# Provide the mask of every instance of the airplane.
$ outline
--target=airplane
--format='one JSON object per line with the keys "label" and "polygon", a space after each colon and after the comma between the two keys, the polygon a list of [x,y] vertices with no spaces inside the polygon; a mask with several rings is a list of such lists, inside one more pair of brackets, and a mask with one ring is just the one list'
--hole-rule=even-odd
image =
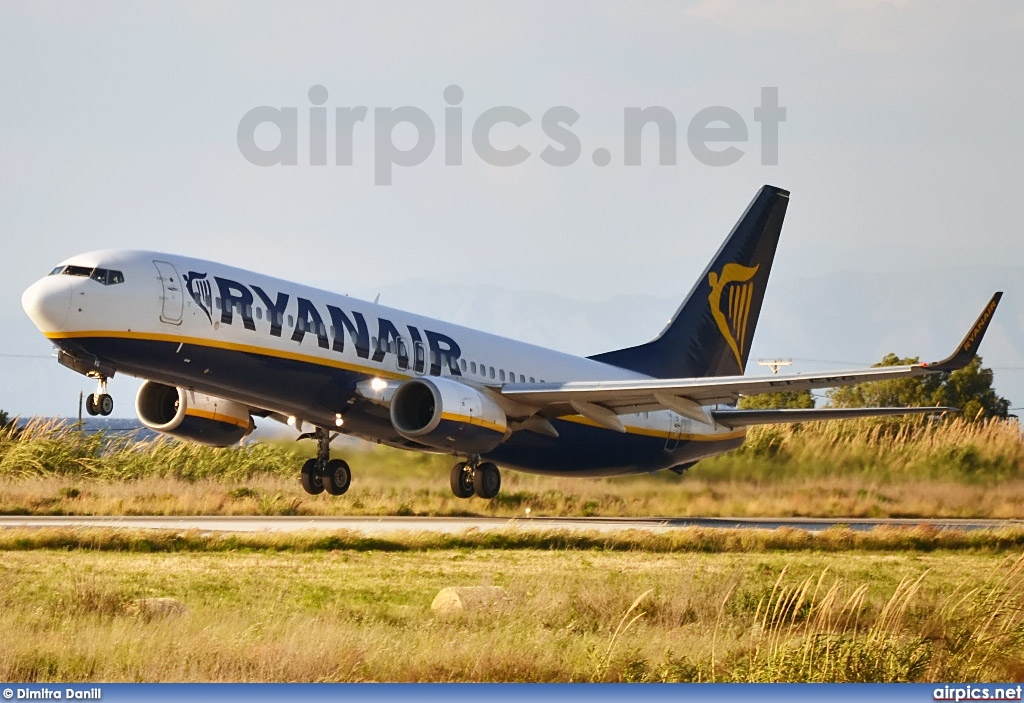
{"label": "airplane", "polygon": [[110,415],[114,406],[106,382],[118,372],[145,379],[135,398],[136,413],[145,427],[182,439],[223,447],[238,443],[254,429],[254,418],[271,418],[291,425],[304,437],[316,440],[318,453],[300,467],[301,486],[310,494],[344,495],[352,479],[348,463],[331,457],[330,442],[341,433],[403,449],[454,455],[449,485],[456,497],[493,499],[502,485],[499,467],[547,475],[593,477],[686,470],[700,460],[741,446],[750,425],[945,411],[952,408],[889,408],[737,409],[740,395],[823,388],[951,371],[966,365],[975,355],[1002,294],[996,292],[954,353],[938,362],[834,372],[747,377],[744,372],[789,200],[789,191],[766,185],[760,189],[664,330],[649,343],[582,358],[217,263],[156,252],[129,250],[96,251],[68,258],[23,293],[22,306],[35,325],[56,346],[59,363],[98,382],[86,404],[89,414]]}

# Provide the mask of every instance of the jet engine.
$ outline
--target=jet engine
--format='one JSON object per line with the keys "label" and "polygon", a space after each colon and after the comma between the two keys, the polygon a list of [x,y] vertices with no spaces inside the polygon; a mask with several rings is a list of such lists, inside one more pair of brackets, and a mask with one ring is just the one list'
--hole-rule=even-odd
{"label": "jet engine", "polygon": [[494,449],[505,437],[507,422],[505,413],[490,397],[467,385],[447,378],[421,378],[407,381],[396,389],[390,404],[390,416],[393,426],[403,437],[434,448],[461,454],[481,454]]}
{"label": "jet engine", "polygon": [[170,386],[147,380],[140,388],[136,397],[136,412],[143,425],[149,429],[208,446],[223,447],[237,443],[255,428],[248,407],[241,404],[178,387]]}

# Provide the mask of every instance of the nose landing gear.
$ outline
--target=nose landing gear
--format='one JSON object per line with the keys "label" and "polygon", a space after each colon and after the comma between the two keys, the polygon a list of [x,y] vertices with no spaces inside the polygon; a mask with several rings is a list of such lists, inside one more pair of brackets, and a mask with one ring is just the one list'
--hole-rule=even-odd
{"label": "nose landing gear", "polygon": [[107,393],[107,376],[96,376],[98,384],[96,392],[88,395],[85,401],[85,408],[88,414],[92,416],[100,415],[103,416],[108,416],[113,412],[114,404],[112,397]]}

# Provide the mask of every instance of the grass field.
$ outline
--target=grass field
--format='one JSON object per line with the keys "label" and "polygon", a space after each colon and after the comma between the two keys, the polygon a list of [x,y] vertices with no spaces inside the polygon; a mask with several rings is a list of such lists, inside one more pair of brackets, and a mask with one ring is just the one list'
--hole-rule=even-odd
{"label": "grass field", "polygon": [[[928,527],[860,533],[839,527],[814,536],[799,530],[680,530],[664,535],[505,531],[370,537],[352,533],[224,536],[153,531],[75,530],[7,530],[0,532],[0,680],[42,681],[959,681],[1024,680],[1024,529],[946,533]],[[374,449],[344,449],[357,478],[345,497],[308,496],[298,487],[297,468],[311,447],[268,443],[218,451],[165,440],[141,444],[80,435],[67,428],[42,426],[0,436],[0,512],[11,514],[392,514],[595,515],[767,515],[1024,517],[1024,452],[1016,424],[897,425],[867,422],[806,428],[762,428],[751,432],[746,449],[702,463],[683,478],[671,474],[603,480],[555,479],[505,472],[503,492],[492,501],[454,499],[446,485],[450,459]],[[508,597],[488,608],[449,618],[433,614],[431,600],[445,586],[501,586]],[[165,612],[143,605],[151,598],[173,598]]]}
{"label": "grass field", "polygon": [[[309,549],[254,543],[210,551],[198,542],[179,551],[12,548],[0,549],[0,679],[11,681],[912,681],[1021,680],[1024,676],[1024,558],[1006,550],[922,551],[668,552],[592,548],[494,549],[423,544],[413,535],[405,546],[384,551],[368,544]],[[502,586],[508,597],[488,609],[447,617],[433,615],[430,602],[444,586]],[[173,597],[184,610],[161,615],[138,609],[136,598]],[[106,538],[92,535],[96,547]]]}
{"label": "grass field", "polygon": [[422,455],[361,444],[334,449],[352,465],[354,480],[346,497],[308,496],[299,487],[298,468],[312,450],[311,443],[257,443],[242,448],[212,449],[166,439],[142,443],[79,435],[70,428],[41,423],[20,434],[0,433],[0,514],[238,515],[514,515],[604,516],[771,516],[1024,518],[1024,444],[1016,422],[899,423],[866,421],[752,428],[744,449],[702,462],[681,477],[668,473],[611,479],[567,479],[503,472],[503,491],[491,501],[456,499],[447,487],[451,457]]}

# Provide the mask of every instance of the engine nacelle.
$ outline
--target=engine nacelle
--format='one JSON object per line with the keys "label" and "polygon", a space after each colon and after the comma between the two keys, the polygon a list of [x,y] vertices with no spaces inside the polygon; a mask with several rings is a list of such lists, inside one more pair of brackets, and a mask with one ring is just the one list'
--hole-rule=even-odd
{"label": "engine nacelle", "polygon": [[434,448],[465,454],[485,453],[495,448],[504,438],[507,427],[506,414],[492,399],[468,385],[446,378],[420,378],[405,382],[395,391],[390,404],[390,416],[393,426],[403,437]]}
{"label": "engine nacelle", "polygon": [[136,412],[143,425],[149,429],[208,446],[223,447],[237,443],[255,428],[247,406],[241,404],[178,387],[170,386],[146,380],[140,388],[136,397]]}

